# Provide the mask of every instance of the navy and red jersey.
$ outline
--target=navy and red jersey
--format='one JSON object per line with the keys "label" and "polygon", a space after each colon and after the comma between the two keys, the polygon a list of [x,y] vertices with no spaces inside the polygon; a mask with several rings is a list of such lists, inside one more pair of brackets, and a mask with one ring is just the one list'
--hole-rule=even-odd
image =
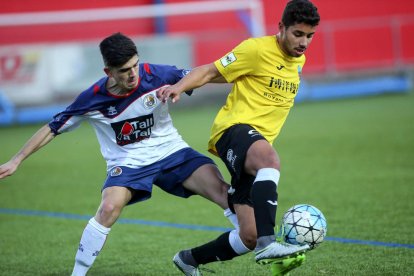
{"label": "navy and red jersey", "polygon": [[188,70],[178,69],[174,66],[149,64],[139,64],[139,82],[136,89],[126,95],[118,96],[109,93],[106,88],[108,77],[102,78],[82,93],[63,111],[55,115],[49,126],[56,135],[76,129],[84,120],[89,122],[94,129],[100,145],[101,152],[107,163],[108,170],[115,166],[142,167],[156,162],[183,148],[188,147],[187,143],[183,140],[174,126],[168,110],[168,103],[161,103],[156,96],[156,92],[159,88],[176,83],[187,74]]}

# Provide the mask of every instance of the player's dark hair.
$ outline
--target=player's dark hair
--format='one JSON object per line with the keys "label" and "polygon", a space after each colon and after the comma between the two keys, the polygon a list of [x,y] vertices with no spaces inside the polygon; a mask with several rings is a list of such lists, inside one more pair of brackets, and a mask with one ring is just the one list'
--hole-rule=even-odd
{"label": "player's dark hair", "polygon": [[117,67],[121,66],[130,60],[134,55],[138,55],[137,47],[133,41],[128,37],[119,32],[118,32],[104,39],[99,45],[105,66],[110,67]]}
{"label": "player's dark hair", "polygon": [[307,0],[290,0],[287,4],[283,13],[282,18],[282,22],[286,28],[295,24],[299,24],[304,23],[312,26],[316,26],[319,24],[320,18],[317,8],[313,3]]}

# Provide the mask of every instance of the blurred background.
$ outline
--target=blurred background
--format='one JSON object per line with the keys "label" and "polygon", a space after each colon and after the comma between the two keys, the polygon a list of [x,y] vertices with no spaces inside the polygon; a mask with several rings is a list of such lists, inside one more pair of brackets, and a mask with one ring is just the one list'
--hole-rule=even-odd
{"label": "blurred background", "polygon": [[[87,88],[104,74],[98,44],[104,37],[119,31],[133,38],[137,43],[141,61],[146,62],[176,65],[181,68],[190,68],[215,61],[243,40],[250,37],[276,34],[278,23],[287,0],[252,0],[248,1],[218,0],[191,1],[179,0],[62,0],[15,0],[2,2],[0,9],[0,125],[35,123],[46,121],[72,101],[75,96]],[[306,101],[389,93],[406,93],[412,89],[414,54],[414,4],[412,0],[391,1],[387,0],[314,0],[321,16],[321,22],[313,41],[306,54],[307,62],[304,68],[301,88],[296,101]],[[211,93],[198,93],[195,102],[201,104],[218,97],[226,97],[223,87],[207,86]]]}

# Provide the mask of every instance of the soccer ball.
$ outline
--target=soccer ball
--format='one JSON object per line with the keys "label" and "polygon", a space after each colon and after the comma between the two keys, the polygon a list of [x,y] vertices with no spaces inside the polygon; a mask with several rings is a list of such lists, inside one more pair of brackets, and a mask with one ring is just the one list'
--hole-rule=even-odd
{"label": "soccer ball", "polygon": [[327,232],[327,222],[322,212],[314,206],[307,204],[300,204],[292,207],[285,213],[282,219],[281,229],[280,234],[285,242],[292,244],[299,245],[308,244],[312,250],[323,241]]}

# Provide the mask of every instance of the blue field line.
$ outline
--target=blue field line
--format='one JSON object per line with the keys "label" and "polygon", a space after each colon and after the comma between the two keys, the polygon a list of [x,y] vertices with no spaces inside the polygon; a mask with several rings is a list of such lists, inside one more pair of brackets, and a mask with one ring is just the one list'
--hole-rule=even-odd
{"label": "blue field line", "polygon": [[[194,230],[215,231],[219,232],[223,232],[231,230],[231,228],[225,227],[220,227],[197,225],[181,224],[175,223],[171,223],[159,221],[152,221],[136,219],[121,219],[123,218],[117,220],[117,223],[122,224],[134,224],[151,226],[162,227],[174,228]],[[48,217],[68,219],[79,220],[88,220],[93,216],[62,213],[43,211],[33,210],[11,209],[0,208],[0,213],[3,214],[22,215],[29,216]]]}
{"label": "blue field line", "polygon": [[330,237],[325,237],[325,239],[324,240],[337,242],[354,244],[358,244],[375,246],[394,247],[396,247],[414,249],[414,244],[406,244],[390,243],[386,242],[370,241],[361,240],[351,239],[342,238]]}
{"label": "blue field line", "polygon": [[[136,219],[121,219],[116,222],[122,224],[132,224],[152,226],[184,229],[193,230],[212,231],[223,232],[231,230],[233,228],[224,227],[220,227],[197,225],[183,224],[171,223],[159,221],[152,221]],[[22,215],[26,216],[47,217],[68,219],[79,220],[88,220],[92,217],[89,215],[82,215],[62,213],[43,211],[36,210],[32,210],[12,209],[0,208],[0,214]],[[405,248],[414,249],[414,244],[403,244],[384,242],[359,240],[333,237],[325,237],[326,241],[340,242],[341,243],[358,244],[374,246]]]}

